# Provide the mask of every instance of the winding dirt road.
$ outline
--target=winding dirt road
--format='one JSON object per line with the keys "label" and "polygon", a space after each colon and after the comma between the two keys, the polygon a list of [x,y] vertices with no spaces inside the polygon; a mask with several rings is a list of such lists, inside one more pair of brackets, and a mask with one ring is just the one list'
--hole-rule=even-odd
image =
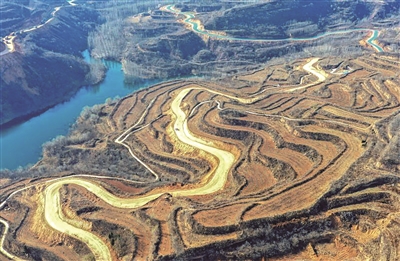
{"label": "winding dirt road", "polygon": [[[98,236],[92,233],[77,223],[70,220],[64,215],[61,203],[60,193],[60,189],[65,185],[71,184],[83,187],[111,206],[118,208],[134,209],[142,206],[153,200],[158,198],[165,193],[150,193],[140,196],[132,198],[121,198],[112,194],[95,182],[88,179],[96,176],[86,176],[80,176],[60,178],[44,182],[47,186],[44,191],[44,217],[49,226],[61,233],[71,236],[85,243],[92,252],[96,259],[104,261],[112,259],[111,251],[106,243]],[[175,197],[205,195],[214,193],[222,189],[225,185],[230,171],[236,159],[234,154],[230,152],[216,147],[212,141],[205,140],[192,134],[188,126],[188,118],[197,106],[197,104],[188,114],[182,110],[181,105],[186,96],[192,91],[200,89],[206,91],[233,99],[245,104],[251,103],[261,98],[258,95],[253,97],[242,98],[212,90],[198,87],[191,87],[180,90],[171,103],[171,115],[174,119],[174,132],[176,136],[181,142],[210,154],[218,160],[218,165],[212,169],[208,181],[204,184],[189,188],[184,187],[179,190],[167,192]],[[148,110],[154,102],[154,99],[149,105],[137,123],[121,134],[115,141],[117,143],[127,148],[132,156],[148,169],[154,176],[157,181],[159,178],[158,174],[136,156],[128,145],[123,142],[135,131],[145,128],[147,125],[140,126]],[[317,84],[324,82],[328,76],[324,71],[313,66],[318,62],[320,58],[313,58],[303,66],[304,70],[317,77],[315,82],[301,86],[282,90],[286,92],[291,92],[308,88]],[[8,233],[9,227],[8,223],[4,220],[0,219],[0,223],[4,225],[3,234],[0,241],[0,252],[9,259],[18,260],[22,260],[8,252],[3,248],[5,237]],[[13,43],[15,36],[7,40],[8,44],[6,50],[0,53],[1,55],[14,51],[14,47]],[[28,189],[29,187],[17,190],[13,193],[4,201],[0,204],[0,208],[4,206],[6,201],[18,192]],[[60,8],[55,8],[51,19],[46,22],[50,22]],[[42,25],[37,27],[24,30],[25,33],[41,27]],[[217,109],[221,109],[220,102]],[[70,5],[75,5],[71,0]]]}
{"label": "winding dirt road", "polygon": [[328,74],[322,70],[314,67],[312,66],[321,58],[312,58],[310,61],[303,66],[303,69],[308,72],[316,76],[319,79],[315,82],[311,83],[304,86],[297,87],[286,90],[286,92],[293,92],[298,90],[305,89],[320,83],[324,82],[328,76]]}
{"label": "winding dirt road", "polygon": [[1,247],[0,249],[0,253],[1,253],[8,258],[12,260],[21,261],[23,261],[23,259],[21,259],[14,255],[6,251],[3,247],[4,241],[9,229],[9,224],[4,220],[0,218],[0,223],[4,225],[2,236],[0,242]]}
{"label": "winding dirt road", "polygon": [[[146,108],[146,109],[139,119],[134,125],[124,132],[116,139],[115,140],[116,143],[121,145],[127,148],[132,157],[136,160],[142,165],[151,173],[154,175],[156,181],[160,180],[158,174],[154,171],[146,164],[139,158],[134,154],[132,150],[128,145],[124,143],[125,141],[130,135],[136,131],[138,131],[147,126],[148,125],[145,125],[139,128],[138,127],[142,122],[145,116],[148,112],[151,107],[154,103],[156,99],[153,99]],[[136,130],[134,131],[132,130],[136,128]]]}
{"label": "winding dirt road", "polygon": [[[181,91],[174,100],[171,105],[171,108],[176,117],[174,127],[176,135],[182,142],[209,153],[218,158],[219,164],[215,170],[211,180],[203,186],[201,187],[189,190],[178,191],[171,193],[174,196],[183,196],[204,195],[213,193],[223,188],[226,182],[229,172],[235,161],[235,156],[230,152],[214,147],[211,142],[205,141],[193,135],[188,128],[187,120],[187,116],[180,107],[180,105],[185,96],[192,90],[192,88],[188,88]],[[183,131],[176,131],[181,130]]]}
{"label": "winding dirt road", "polygon": [[[110,252],[104,242],[100,238],[93,234],[82,229],[76,227],[72,225],[65,221],[65,217],[60,203],[60,195],[59,190],[63,185],[72,183],[75,184],[85,185],[85,182],[81,183],[80,180],[67,180],[54,183],[47,187],[44,193],[45,195],[45,217],[46,221],[51,227],[60,232],[69,235],[82,241],[89,247],[96,259],[102,261],[111,260],[111,256]],[[97,186],[87,186],[88,189]]]}
{"label": "winding dirt road", "polygon": [[[132,198],[121,198],[112,194],[95,182],[87,179],[90,178],[96,178],[98,176],[83,175],[78,176],[59,178],[44,182],[47,186],[44,191],[44,217],[47,223],[54,229],[62,233],[75,238],[85,243],[93,253],[97,260],[111,260],[111,253],[109,248],[105,242],[99,237],[91,233],[88,229],[69,219],[65,216],[62,209],[59,190],[64,185],[72,184],[80,186],[89,191],[108,204],[117,208],[123,208],[132,209],[140,207],[157,198],[165,193],[155,193],[151,192],[144,195]],[[230,171],[236,159],[234,155],[230,152],[216,147],[212,141],[205,140],[192,134],[188,126],[188,118],[198,106],[195,106],[187,115],[181,108],[184,98],[193,90],[201,90],[233,99],[245,104],[253,102],[261,97],[254,97],[242,98],[201,87],[193,86],[180,90],[179,92],[171,103],[171,110],[169,112],[174,120],[174,132],[176,136],[181,142],[210,154],[218,160],[218,165],[212,169],[207,182],[196,187],[184,188],[174,191],[168,191],[173,197],[204,195],[214,193],[222,189],[225,185]],[[115,141],[117,143],[127,147],[133,157],[136,158],[129,146],[123,142],[133,133],[147,126],[143,123],[143,119],[154,102],[153,99],[149,104],[137,122],[131,127],[120,135]],[[326,77],[324,72],[313,67],[313,66],[320,58],[313,58],[302,67],[307,71],[316,76],[319,79],[314,83],[296,88],[306,88],[310,86],[324,81]],[[19,259],[6,251],[3,247],[4,238],[7,233],[8,223],[0,220],[5,227],[1,241],[0,251],[6,256],[17,261]],[[17,193],[37,185],[38,184],[20,189],[11,194],[5,201],[0,204],[0,208],[4,206],[6,201]],[[148,166],[142,162],[155,176],[158,181],[158,175],[151,170]],[[219,110],[221,105],[217,102]],[[102,178],[111,178],[109,177],[99,177]]]}
{"label": "winding dirt road", "polygon": [[[45,200],[45,218],[48,224],[54,229],[60,232],[75,238],[87,244],[87,245],[93,253],[97,260],[111,260],[111,255],[107,245],[97,236],[81,228],[76,227],[70,224],[64,215],[60,203],[60,195],[59,190],[63,185],[72,184],[83,187],[107,203],[118,208],[127,208],[132,209],[140,207],[157,198],[165,193],[160,193],[150,194],[133,198],[120,198],[110,193],[97,184],[80,178],[72,178],[55,181],[44,190]],[[180,107],[182,101],[190,91],[197,88],[188,88],[181,91],[175,98],[171,105],[171,109],[176,118],[174,125],[175,133],[178,139],[182,142],[211,154],[217,158],[219,162],[218,166],[213,170],[212,177],[207,183],[202,186],[191,189],[184,189],[170,192],[171,195],[176,197],[183,196],[206,195],[216,192],[223,188],[228,177],[229,172],[235,161],[235,156],[230,152],[214,147],[211,142],[205,141],[193,135],[189,130],[187,120],[188,116]],[[118,140],[128,133],[124,132],[117,140]]]}
{"label": "winding dirt road", "polygon": [[[5,44],[5,48],[6,49],[1,52],[0,51],[0,56],[10,53],[14,52],[15,50],[15,44],[14,42],[16,37],[16,32],[12,32],[12,33],[5,37],[0,40]],[[62,6],[59,6],[54,8],[53,12],[51,14],[51,18],[50,18],[45,22],[41,24],[25,29],[20,30],[19,33],[26,33],[31,32],[40,28],[54,20],[56,14],[60,9],[61,11]],[[66,1],[72,6],[76,6],[75,0],[69,0],[71,1]]]}

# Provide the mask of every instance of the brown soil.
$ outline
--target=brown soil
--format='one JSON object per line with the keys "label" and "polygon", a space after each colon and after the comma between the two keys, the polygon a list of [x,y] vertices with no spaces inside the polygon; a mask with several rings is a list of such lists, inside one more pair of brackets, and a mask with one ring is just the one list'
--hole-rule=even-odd
{"label": "brown soil", "polygon": [[[88,149],[86,145],[78,144],[80,150],[107,155],[116,147],[125,152],[127,148],[113,141],[126,131],[124,143],[139,160],[158,175],[158,180],[135,184],[124,181],[87,178],[119,197],[133,199],[139,195],[161,193],[159,197],[136,209],[120,209],[107,204],[85,188],[74,185],[65,186],[61,191],[61,198],[65,213],[84,222],[94,222],[98,220],[117,225],[136,236],[127,244],[113,247],[114,240],[103,235],[101,229],[94,232],[110,247],[113,258],[120,260],[119,251],[130,249],[129,257],[139,260],[150,259],[187,259],[206,256],[212,259],[295,260],[376,260],[376,256],[384,256],[389,260],[398,260],[399,205],[398,168],[389,164],[398,160],[398,154],[389,159],[386,151],[395,151],[396,143],[391,140],[396,134],[387,126],[395,126],[400,104],[400,85],[393,61],[374,54],[345,61],[358,69],[346,75],[329,74],[325,82],[313,83],[317,78],[307,72],[298,73],[308,61],[297,61],[288,65],[276,66],[224,81],[214,82],[185,80],[163,83],[128,96],[111,105],[104,105],[100,119],[92,128],[98,133],[95,149]],[[176,119],[171,108],[172,101],[186,88],[193,88],[182,100],[180,107],[187,117],[187,126],[191,134],[210,146],[233,154],[236,160],[230,169],[222,189],[211,194],[182,197],[174,197],[172,192],[202,187],[211,180],[219,162],[216,156],[178,140],[179,133],[185,131],[174,126]],[[21,226],[16,238],[7,236],[6,244],[33,244],[62,258],[75,258],[79,245],[72,239],[69,245],[45,246],[45,242],[28,229],[37,207],[37,197],[16,197],[14,201],[24,205],[29,214],[24,222],[17,218],[23,211],[4,207],[0,213],[13,227]],[[0,192],[6,194],[29,184],[29,179],[13,184],[4,179]],[[53,157],[46,156],[42,164],[56,161]],[[39,179],[31,183],[46,185]],[[320,68],[317,62],[313,67]]]}

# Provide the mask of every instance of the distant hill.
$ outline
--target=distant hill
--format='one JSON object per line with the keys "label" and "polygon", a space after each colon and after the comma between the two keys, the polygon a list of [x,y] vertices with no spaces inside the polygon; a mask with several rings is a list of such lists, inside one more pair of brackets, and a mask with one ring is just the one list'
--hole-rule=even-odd
{"label": "distant hill", "polygon": [[[89,30],[94,27],[98,17],[97,12],[81,7],[66,6],[59,10],[52,21],[39,28],[26,33],[19,32],[23,27],[15,26],[17,37],[14,41],[15,52],[8,53],[0,56],[0,90],[2,94],[0,114],[0,124],[4,124],[22,117],[40,112],[69,98],[83,85],[88,84],[85,79],[90,70],[89,65],[85,63],[81,57],[81,52],[87,48],[87,35]],[[33,13],[22,22],[30,25]],[[28,10],[20,5],[19,10]],[[41,15],[45,20],[50,18]]]}
{"label": "distant hill", "polygon": [[209,30],[220,30],[237,37],[262,38],[273,38],[278,39],[294,37],[310,37],[329,30],[352,28],[358,25],[369,24],[398,13],[400,5],[400,1],[375,1],[337,1],[333,0],[323,1],[313,0],[315,1],[303,0],[281,1],[276,0],[265,3],[260,3],[234,7],[211,17],[205,21],[205,28]]}

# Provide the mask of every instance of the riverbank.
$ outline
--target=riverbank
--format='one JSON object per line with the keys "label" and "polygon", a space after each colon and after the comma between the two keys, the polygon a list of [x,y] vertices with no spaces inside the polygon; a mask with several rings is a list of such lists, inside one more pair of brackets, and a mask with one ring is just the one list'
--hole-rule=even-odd
{"label": "riverbank", "polygon": [[87,34],[98,22],[99,15],[97,11],[79,6],[68,6],[61,8],[55,8],[50,18],[41,24],[32,27],[32,22],[25,28],[21,28],[2,39],[7,43],[7,47],[0,56],[0,66],[5,69],[0,72],[0,89],[2,96],[0,110],[0,124],[14,124],[65,101],[74,95],[82,86],[95,83],[91,80],[91,68],[82,59],[81,52],[87,48]]}
{"label": "riverbank", "polygon": [[[57,137],[59,135],[66,135],[69,129],[81,112],[84,107],[104,103],[106,99],[125,96],[134,91],[148,86],[158,81],[150,81],[136,85],[124,85],[124,76],[119,63],[106,61],[108,62],[104,62],[108,69],[105,78],[99,85],[83,87],[74,95],[68,100],[38,114],[32,114],[32,118],[22,118],[12,124],[1,126],[1,131],[0,142],[2,146],[1,153],[0,169],[14,169],[18,167],[36,163],[40,158],[42,151],[42,144]],[[84,54],[86,63],[91,61],[88,50]]]}

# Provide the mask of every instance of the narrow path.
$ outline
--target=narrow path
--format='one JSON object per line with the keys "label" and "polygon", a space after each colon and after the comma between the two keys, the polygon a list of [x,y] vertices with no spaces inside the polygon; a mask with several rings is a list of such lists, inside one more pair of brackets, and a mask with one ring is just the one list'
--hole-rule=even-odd
{"label": "narrow path", "polygon": [[[12,32],[7,36],[1,39],[1,41],[5,44],[6,48],[1,53],[0,51],[0,56],[10,53],[14,52],[15,50],[15,43],[14,43],[16,36],[17,38],[16,32]],[[51,14],[51,18],[50,18],[45,22],[41,24],[25,29],[20,30],[17,32],[22,33],[26,33],[31,32],[40,28],[54,20],[56,14],[60,9],[61,11],[62,6],[59,6],[54,8],[54,10]],[[67,2],[72,6],[76,6],[75,0],[68,0]],[[29,10],[29,7],[25,7],[28,8]]]}
{"label": "narrow path", "polygon": [[[85,230],[69,224],[66,218],[63,214],[60,202],[59,190],[63,185],[72,184],[80,186],[88,190],[107,203],[118,208],[138,208],[161,196],[163,193],[153,193],[133,198],[120,198],[110,193],[97,184],[80,178],[72,177],[56,181],[46,188],[44,192],[45,196],[45,216],[46,220],[51,227],[60,232],[73,237],[87,244],[95,256],[97,260],[111,260],[111,255],[108,246],[97,236]],[[190,87],[180,91],[171,103],[171,110],[175,118],[174,127],[175,134],[180,141],[191,146],[207,152],[217,158],[219,163],[213,171],[211,178],[202,186],[189,189],[184,189],[168,192],[168,193],[175,197],[184,196],[205,195],[219,191],[225,186],[230,170],[235,161],[235,157],[231,152],[217,148],[212,142],[204,140],[193,135],[190,131],[188,125],[188,115],[181,108],[182,101],[191,91],[200,89],[228,97],[246,103],[253,100],[253,97],[246,99],[223,94],[219,92],[197,87]],[[313,66],[320,58],[313,58],[302,67],[307,71],[319,78],[314,84],[325,81],[326,77],[324,72],[313,67]],[[119,136],[116,140],[119,144],[128,146],[122,142],[131,134],[133,129],[139,125],[143,120],[145,115],[154,102],[154,100],[152,100],[136,124]],[[190,116],[197,107],[196,105],[189,114]],[[306,88],[310,85],[308,85],[297,88]],[[219,103],[217,108],[222,109]]]}
{"label": "narrow path", "polygon": [[[80,228],[75,227],[67,222],[60,205],[59,189],[64,185],[71,184],[77,185],[85,188],[110,205],[119,208],[127,208],[131,209],[140,207],[159,197],[165,193],[158,193],[145,195],[133,198],[120,198],[110,193],[97,184],[78,178],[71,177],[61,180],[55,182],[46,188],[44,192],[45,196],[45,218],[47,222],[53,229],[86,243],[95,256],[97,260],[111,260],[111,255],[107,245],[97,236]],[[187,120],[188,116],[180,107],[182,101],[190,91],[197,88],[188,88],[179,92],[171,104],[171,109],[175,117],[174,129],[176,135],[180,141],[184,143],[204,151],[213,155],[218,159],[219,164],[213,171],[211,179],[202,186],[189,189],[185,189],[169,192],[173,197],[185,196],[204,195],[213,193],[221,190],[224,186],[228,177],[231,168],[235,161],[235,156],[230,152],[214,147],[211,142],[205,141],[193,135],[189,130]],[[119,140],[137,124],[126,131],[116,139],[122,144],[123,139]],[[142,122],[142,117],[138,122]]]}
{"label": "narrow path", "polygon": [[3,247],[6,235],[7,235],[9,229],[9,225],[6,221],[1,218],[0,219],[0,223],[4,225],[2,236],[0,242],[1,247],[0,249],[0,253],[1,253],[8,258],[12,260],[21,261],[23,261],[23,259],[21,259],[14,255],[6,251]]}
{"label": "narrow path", "polygon": [[[119,178],[93,176],[89,175],[76,175],[78,176],[58,178],[44,182],[44,184],[49,184],[44,191],[45,204],[44,211],[45,218],[47,222],[53,229],[86,243],[95,256],[97,260],[111,260],[111,255],[110,250],[106,244],[101,238],[83,229],[73,226],[63,214],[61,204],[59,190],[63,185],[72,184],[80,186],[91,192],[108,204],[118,208],[127,208],[132,209],[140,207],[159,197],[164,193],[150,193],[146,195],[130,198],[120,198],[110,193],[102,187],[94,182],[87,180],[89,178],[118,179]],[[187,189],[183,188],[175,191],[168,191],[168,193],[175,197],[185,196],[206,195],[219,191],[225,186],[230,170],[236,160],[234,155],[230,152],[216,147],[211,141],[206,141],[193,135],[190,131],[188,125],[188,118],[198,106],[193,107],[192,111],[187,114],[181,109],[181,105],[185,97],[193,90],[202,90],[206,91],[233,99],[245,104],[253,102],[260,98],[256,97],[242,98],[197,86],[193,86],[181,90],[171,103],[171,114],[175,120],[173,129],[177,138],[182,142],[212,155],[218,159],[218,165],[211,171],[209,180],[205,184]],[[133,158],[138,159],[133,153],[131,149],[124,141],[134,132],[142,129],[147,126],[143,121],[149,110],[156,100],[154,98],[146,108],[136,123],[117,138],[115,142],[125,146],[129,151]],[[318,77],[317,83],[326,79],[324,73],[325,72],[315,69],[312,65],[317,62],[320,58],[313,58],[308,63],[303,66],[303,68]],[[34,184],[15,191],[4,201],[0,205],[0,210],[12,196],[20,192],[38,185]],[[3,244],[7,230],[3,235],[0,247],[0,252],[9,257],[17,258],[10,254],[3,248]],[[139,160],[155,177],[157,181],[159,176],[145,164]],[[218,109],[222,109],[221,104],[217,101]],[[305,88],[310,85],[306,85],[298,88]]]}
{"label": "narrow path", "polygon": [[[120,135],[115,141],[116,143],[121,145],[127,148],[131,156],[147,169],[150,173],[154,175],[155,179],[155,181],[159,181],[159,177],[157,173],[156,173],[146,164],[134,154],[130,146],[123,142],[133,133],[142,129],[148,125],[143,126],[139,128],[138,127],[142,122],[144,118],[155,101],[155,99],[153,99],[146,108],[137,122],[127,130]],[[138,128],[134,131],[132,131],[136,128]]]}

